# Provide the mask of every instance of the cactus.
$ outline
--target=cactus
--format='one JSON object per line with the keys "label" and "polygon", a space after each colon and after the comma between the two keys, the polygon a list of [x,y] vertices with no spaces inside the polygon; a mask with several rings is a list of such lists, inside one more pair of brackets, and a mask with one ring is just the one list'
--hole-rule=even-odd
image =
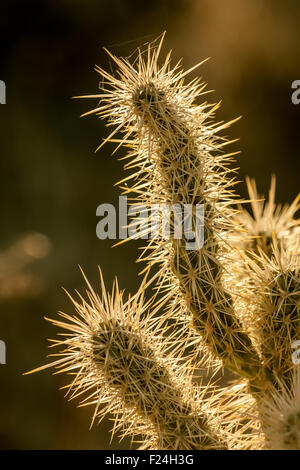
{"label": "cactus", "polygon": [[[88,283],[88,299],[73,300],[76,312],[74,317],[61,314],[66,321],[52,320],[56,325],[70,332],[65,339],[54,343],[63,349],[58,360],[39,369],[55,366],[61,372],[77,373],[69,387],[70,398],[84,395],[83,402],[95,405],[94,419],[101,419],[109,412],[113,413],[115,422],[114,431],[142,438],[141,448],[194,450],[211,449],[300,449],[299,368],[292,361],[292,342],[300,339],[299,293],[299,220],[294,218],[299,206],[299,197],[288,208],[275,204],[275,178],[272,179],[268,203],[258,196],[254,180],[247,179],[252,215],[235,191],[235,169],[230,169],[235,153],[224,153],[224,147],[231,143],[219,133],[235,122],[215,123],[213,119],[219,104],[195,103],[204,93],[205,84],[196,79],[186,83],[184,78],[200,64],[187,71],[178,64],[171,66],[171,53],[159,66],[163,37],[157,44],[151,44],[131,62],[108,53],[118,69],[116,74],[111,74],[99,67],[95,69],[101,75],[100,94],[88,96],[100,100],[99,106],[84,114],[96,114],[114,129],[100,146],[109,141],[128,148],[126,169],[134,172],[118,184],[142,212],[130,222],[136,238],[147,238],[147,244],[139,260],[152,275],[150,281],[144,280],[136,294],[125,299],[116,282],[111,294],[107,293],[101,276],[101,298]],[[151,238],[151,230],[157,223],[157,214],[152,209],[159,205],[174,209],[169,218],[169,238],[160,230]],[[234,385],[221,387],[214,380],[215,373],[227,369],[234,373]],[[195,369],[206,368],[212,371],[210,383],[204,386],[193,381]],[[203,246],[191,243],[191,233],[197,241],[199,222],[198,206],[204,209]],[[153,297],[145,301],[145,290],[150,284],[155,290]],[[186,230],[187,217],[176,217],[189,206],[189,230]]]}

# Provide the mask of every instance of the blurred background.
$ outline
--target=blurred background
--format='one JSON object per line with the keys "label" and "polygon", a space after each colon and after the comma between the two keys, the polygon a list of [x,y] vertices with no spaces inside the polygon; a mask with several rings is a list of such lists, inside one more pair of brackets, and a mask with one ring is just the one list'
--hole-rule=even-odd
{"label": "blurred background", "polygon": [[[207,57],[212,58],[201,67],[200,73],[214,92],[207,97],[215,102],[222,98],[222,106],[217,115],[219,120],[229,120],[238,116],[244,117],[227,132],[231,138],[241,138],[231,149],[243,151],[238,158],[241,181],[247,175],[255,177],[261,192],[267,192],[272,172],[277,175],[277,201],[291,202],[299,191],[299,125],[300,107],[291,102],[291,83],[300,77],[299,37],[300,5],[298,0],[264,0],[154,0],[147,2],[136,0],[104,0],[12,1],[1,4],[0,79],[5,81],[7,89],[7,105],[0,105],[0,201],[1,219],[0,244],[0,337],[7,345],[7,365],[0,365],[0,449],[109,449],[111,421],[107,420],[89,431],[92,409],[76,407],[76,403],[65,401],[63,390],[58,389],[68,382],[65,376],[52,376],[50,370],[26,377],[22,373],[45,363],[49,338],[55,337],[56,329],[43,319],[44,315],[53,318],[58,310],[72,313],[72,306],[61,288],[85,290],[78,265],[82,266],[93,285],[98,286],[97,266],[101,265],[108,288],[116,274],[121,286],[134,293],[140,281],[137,275],[141,267],[135,263],[138,241],[112,249],[112,241],[100,241],[96,236],[96,207],[103,202],[117,204],[119,191],[113,184],[123,177],[122,163],[110,155],[114,147],[108,143],[98,154],[93,153],[107,132],[104,123],[92,117],[80,119],[79,115],[97,104],[89,100],[71,100],[74,95],[98,93],[98,76],[93,70],[95,64],[109,69],[110,63],[104,51],[103,45],[118,55],[128,56],[139,46],[167,31],[164,52],[173,49],[174,61],[182,56],[185,69]],[[130,441],[114,439],[111,445],[115,449],[128,448]],[[245,197],[245,190],[242,182],[237,189]]]}

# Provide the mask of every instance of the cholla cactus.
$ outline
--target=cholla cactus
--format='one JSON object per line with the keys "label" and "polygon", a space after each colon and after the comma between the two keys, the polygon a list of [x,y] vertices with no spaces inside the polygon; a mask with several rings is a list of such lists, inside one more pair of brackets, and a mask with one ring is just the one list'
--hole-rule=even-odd
{"label": "cholla cactus", "polygon": [[[171,68],[170,53],[160,67],[159,59],[163,37],[157,46],[150,44],[144,53],[140,51],[133,62],[109,54],[118,68],[116,76],[96,67],[101,76],[100,93],[91,97],[101,99],[98,108],[88,111],[106,119],[114,129],[99,147],[109,140],[129,149],[126,169],[133,169],[134,173],[119,182],[125,193],[131,193],[133,202],[148,210],[130,224],[140,226],[139,236],[148,236],[157,220],[152,208],[158,205],[179,208],[189,207],[190,232],[184,231],[186,219],[178,219],[175,211],[169,221],[171,237],[166,239],[161,232],[149,240],[140,260],[146,263],[146,270],[156,270],[150,283],[154,284],[161,301],[144,301],[145,281],[134,296],[125,301],[116,284],[112,295],[107,294],[102,280],[102,300],[89,288],[89,301],[74,302],[78,317],[67,317],[68,323],[54,321],[57,325],[72,332],[66,340],[57,343],[65,347],[62,358],[52,364],[62,371],[78,371],[70,387],[72,397],[90,391],[89,401],[96,406],[94,417],[101,417],[109,411],[115,414],[116,429],[122,428],[133,436],[142,435],[144,440],[143,448],[177,449],[240,448],[299,448],[300,437],[298,369],[292,362],[292,341],[300,339],[299,296],[299,223],[294,216],[299,207],[298,199],[289,207],[283,209],[274,203],[275,179],[271,181],[270,200],[266,205],[258,198],[254,182],[247,181],[253,212],[253,218],[234,192],[234,171],[229,168],[235,154],[222,152],[229,142],[218,134],[232,123],[212,123],[218,105],[196,104],[195,100],[203,95],[205,86],[197,79],[185,84],[185,76],[194,69],[184,72],[178,64]],[[213,369],[213,376],[221,367],[229,368],[236,376],[236,385],[222,390],[213,383],[204,389],[192,383],[193,370],[204,365]],[[197,208],[200,204],[204,209],[204,245],[191,244],[191,232],[197,235],[199,224]],[[169,324],[173,324],[173,332],[168,338]],[[115,138],[118,132],[123,132],[123,138]]]}

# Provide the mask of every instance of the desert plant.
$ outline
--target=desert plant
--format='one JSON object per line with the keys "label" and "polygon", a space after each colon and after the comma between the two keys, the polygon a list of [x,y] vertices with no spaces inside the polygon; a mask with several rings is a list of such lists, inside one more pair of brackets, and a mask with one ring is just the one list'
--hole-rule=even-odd
{"label": "desert plant", "polygon": [[[185,72],[179,63],[172,67],[169,54],[160,66],[159,59],[164,37],[155,44],[149,44],[144,52],[139,49],[133,62],[108,54],[117,66],[117,74],[111,74],[97,66],[96,71],[101,75],[100,93],[89,97],[100,99],[99,106],[88,112],[107,120],[114,129],[99,147],[109,141],[129,149],[125,168],[134,172],[118,184],[140,210],[130,223],[132,238],[147,238],[147,244],[139,260],[146,264],[147,275],[138,292],[126,300],[115,283],[112,294],[107,294],[101,274],[101,298],[88,283],[88,299],[73,300],[77,314],[72,317],[61,314],[65,321],[53,320],[56,325],[68,331],[67,338],[55,343],[63,348],[58,360],[42,368],[53,366],[61,372],[75,373],[69,392],[71,397],[89,393],[83,401],[95,404],[94,418],[100,419],[110,411],[115,415],[115,429],[143,440],[141,448],[164,449],[300,449],[299,369],[292,361],[292,342],[300,339],[299,222],[294,217],[299,207],[299,197],[287,208],[275,204],[275,181],[273,177],[268,202],[258,195],[254,181],[247,180],[251,209],[235,193],[235,170],[229,169],[235,153],[224,153],[224,147],[231,143],[219,133],[232,123],[214,123],[213,118],[219,104],[195,103],[205,92],[205,86],[198,78],[186,83],[184,78],[200,64]],[[162,229],[151,238],[151,231],[158,221],[154,207],[163,206],[173,209],[169,218],[169,238]],[[234,383],[221,388],[213,379],[216,373],[227,369],[235,375]],[[196,235],[200,223],[198,207],[204,208],[203,246],[190,245],[192,234]],[[205,387],[193,381],[195,370],[211,369],[212,379]],[[183,207],[189,207],[189,231],[185,230],[187,218],[176,217]],[[155,293],[147,302],[144,298],[146,288],[154,285]]]}

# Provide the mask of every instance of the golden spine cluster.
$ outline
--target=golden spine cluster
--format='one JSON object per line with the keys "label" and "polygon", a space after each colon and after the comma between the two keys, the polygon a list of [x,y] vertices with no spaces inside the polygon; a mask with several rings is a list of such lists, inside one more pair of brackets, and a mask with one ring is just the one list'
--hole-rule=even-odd
{"label": "golden spine cluster", "polygon": [[162,336],[151,320],[157,311],[153,308],[150,315],[143,319],[145,310],[150,307],[149,302],[144,302],[143,294],[144,283],[135,296],[124,299],[124,292],[120,291],[116,280],[111,294],[107,293],[100,271],[102,297],[98,296],[88,283],[87,300],[81,298],[79,303],[71,297],[77,315],[73,317],[61,313],[62,320],[50,320],[57,326],[68,332],[64,340],[55,341],[53,345],[63,347],[63,353],[59,353],[60,359],[51,364],[57,368],[59,372],[69,372],[75,376],[68,388],[72,398],[85,394],[84,404],[95,404],[94,419],[100,420],[108,413],[113,413],[115,421],[114,432],[118,430],[133,437],[141,435],[144,442],[143,448],[170,450],[194,450],[227,449],[227,444],[215,421],[206,411],[201,409],[201,403],[186,393],[190,386],[187,377],[174,369],[174,358],[166,354],[166,347],[162,347]]}
{"label": "golden spine cluster", "polygon": [[[170,286],[185,311],[192,314],[194,326],[201,335],[210,351],[222,360],[224,365],[246,378],[256,379],[259,374],[259,358],[249,338],[243,331],[243,327],[233,311],[231,296],[222,285],[221,245],[227,232],[233,229],[231,219],[234,212],[230,205],[236,200],[233,192],[234,178],[229,176],[230,171],[227,167],[232,158],[232,154],[222,154],[222,149],[229,142],[217,136],[218,132],[230,124],[211,124],[211,119],[218,106],[194,105],[194,99],[201,94],[204,86],[195,79],[187,85],[183,85],[183,77],[188,74],[177,67],[171,69],[169,55],[161,68],[157,67],[161,43],[157,51],[151,53],[150,44],[144,61],[144,54],[139,53],[136,69],[122,59],[112,57],[118,66],[120,78],[116,78],[97,67],[97,71],[104,77],[106,89],[104,93],[99,95],[104,104],[94,111],[101,117],[108,116],[111,124],[115,124],[126,136],[118,143],[132,148],[132,160],[127,167],[139,168],[132,176],[134,183],[131,188],[126,187],[126,193],[133,192],[136,196],[136,201],[149,206],[162,203],[170,206],[177,205],[183,209],[185,204],[191,206],[192,227],[196,227],[198,222],[196,212],[197,205],[203,205],[205,221],[204,228],[204,246],[200,249],[186,249],[188,241],[181,226],[182,238],[168,243],[160,238],[150,242],[143,259],[151,265],[159,263],[160,267],[160,287]],[[173,220],[173,233],[178,228]],[[170,284],[172,275],[177,279]],[[146,226],[151,226],[151,219]]]}
{"label": "golden spine cluster", "polygon": [[[176,449],[241,448],[299,448],[300,437],[298,369],[292,361],[291,342],[300,339],[299,296],[299,221],[294,218],[299,206],[299,197],[289,206],[282,207],[275,204],[275,178],[272,179],[269,200],[266,204],[258,195],[254,181],[247,180],[252,212],[247,211],[234,192],[235,179],[230,165],[234,155],[223,150],[230,142],[218,134],[232,123],[213,123],[213,117],[219,105],[196,104],[196,100],[204,95],[205,86],[197,78],[186,84],[185,77],[198,66],[184,72],[179,63],[172,67],[169,53],[161,66],[159,59],[164,37],[156,46],[149,44],[145,52],[139,51],[134,62],[108,54],[117,67],[117,74],[110,74],[99,67],[95,68],[101,76],[100,93],[89,97],[101,99],[99,105],[84,115],[94,113],[115,128],[99,147],[109,140],[128,149],[126,168],[134,172],[119,183],[125,194],[133,194],[132,201],[144,209],[130,224],[141,229],[135,236],[150,237],[139,260],[146,262],[146,271],[154,267],[156,271],[148,285],[153,282],[162,300],[156,303],[144,301],[145,282],[138,293],[125,302],[117,286],[111,296],[107,294],[102,280],[102,300],[89,288],[89,301],[74,302],[79,317],[68,318],[69,323],[54,321],[57,325],[72,332],[67,340],[57,343],[67,347],[63,358],[54,363],[62,371],[79,370],[70,386],[73,397],[91,390],[91,400],[96,406],[95,417],[102,417],[108,412],[115,413],[115,429],[125,428],[125,433],[144,436],[142,448]],[[206,389],[197,394],[192,383],[193,368],[199,367],[196,348],[213,360],[204,362],[216,372],[223,365],[236,374],[238,383],[213,395]],[[190,207],[189,232],[185,231],[185,218],[178,218],[174,210],[169,219],[171,237],[167,238],[160,232],[151,238],[153,226],[157,221],[152,208],[158,205],[179,208],[183,214],[186,206]],[[197,209],[200,205],[204,210],[203,246],[190,246],[190,232],[197,233],[199,221]],[[182,321],[178,330],[167,339],[167,319]],[[191,345],[195,349],[189,358],[185,357],[185,349]],[[194,331],[192,340],[189,332],[191,325]]]}

